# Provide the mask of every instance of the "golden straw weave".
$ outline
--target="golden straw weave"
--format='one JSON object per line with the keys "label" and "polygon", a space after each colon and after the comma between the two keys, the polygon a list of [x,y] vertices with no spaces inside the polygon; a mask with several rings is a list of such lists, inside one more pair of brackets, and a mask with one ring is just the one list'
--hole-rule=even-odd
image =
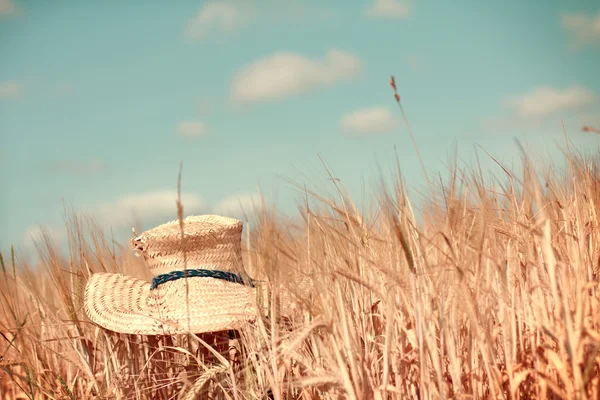
{"label": "golden straw weave", "polygon": [[[105,328],[117,332],[146,335],[183,333],[189,331],[195,333],[212,332],[237,328],[245,322],[255,319],[260,313],[256,305],[256,289],[248,285],[210,277],[190,277],[164,282],[152,290],[149,282],[120,274],[99,273],[91,276],[86,285],[84,300],[85,311],[92,321]],[[145,232],[130,241],[131,245],[144,259],[153,276],[191,269],[200,269],[233,273],[242,277],[245,283],[250,281],[244,272],[241,253],[242,222],[232,218],[214,215],[189,216],[183,220],[183,241],[179,221],[172,221]]]}

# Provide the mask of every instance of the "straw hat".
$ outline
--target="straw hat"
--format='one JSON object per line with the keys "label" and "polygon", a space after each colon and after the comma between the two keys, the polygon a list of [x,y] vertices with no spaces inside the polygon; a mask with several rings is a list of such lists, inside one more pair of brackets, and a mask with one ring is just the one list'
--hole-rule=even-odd
{"label": "straw hat", "polygon": [[237,329],[242,323],[255,319],[259,314],[256,305],[256,290],[252,281],[244,273],[241,252],[242,221],[231,218],[214,215],[189,216],[183,220],[184,237],[182,241],[179,221],[172,221],[149,230],[132,239],[130,243],[144,258],[153,276],[152,283],[115,273],[100,273],[92,275],[86,285],[84,297],[85,311],[91,320],[104,328],[122,333],[152,335],[157,334],[174,334],[188,332],[198,333]]}

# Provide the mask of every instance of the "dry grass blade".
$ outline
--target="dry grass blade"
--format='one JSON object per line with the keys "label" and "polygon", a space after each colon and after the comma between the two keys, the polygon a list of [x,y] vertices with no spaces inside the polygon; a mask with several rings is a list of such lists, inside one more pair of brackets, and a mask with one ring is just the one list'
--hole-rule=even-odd
{"label": "dry grass blade", "polygon": [[[91,324],[81,309],[81,290],[91,273],[114,270],[138,277],[147,277],[147,268],[124,247],[117,255],[95,229],[70,219],[70,257],[65,257],[50,243],[39,247],[42,266],[30,266],[13,254],[0,256],[0,392],[4,398],[187,399],[341,399],[452,398],[571,399],[598,398],[600,383],[600,222],[600,157],[580,157],[569,148],[569,165],[561,174],[537,171],[525,158],[521,174],[502,168],[503,189],[485,183],[482,172],[452,171],[450,181],[426,202],[418,219],[399,176],[391,192],[384,188],[372,198],[373,210],[360,213],[342,183],[327,170],[334,193],[331,199],[305,188],[297,219],[283,217],[265,205],[255,213],[245,239],[244,264],[268,290],[267,315],[244,324],[234,333],[139,336],[114,333]],[[179,168],[176,235],[185,241]]]}

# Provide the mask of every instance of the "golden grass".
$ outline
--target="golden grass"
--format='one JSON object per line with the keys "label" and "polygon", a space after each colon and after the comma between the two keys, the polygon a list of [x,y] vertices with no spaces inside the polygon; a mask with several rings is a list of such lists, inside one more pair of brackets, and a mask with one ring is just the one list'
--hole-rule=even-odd
{"label": "golden grass", "polygon": [[256,213],[256,221],[245,244],[245,263],[253,276],[284,287],[284,295],[295,296],[298,276],[312,277],[309,291],[295,297],[295,313],[286,319],[266,318],[242,330],[236,341],[219,334],[150,337],[116,334],[89,323],[82,309],[82,290],[91,272],[118,271],[147,278],[143,265],[126,250],[114,252],[97,229],[74,217],[68,222],[70,255],[64,260],[49,239],[40,244],[42,267],[33,268],[5,253],[0,274],[0,398],[105,399],[181,399],[204,398],[243,399],[435,399],[542,398],[569,399],[600,398],[600,258],[600,182],[599,157],[588,159],[574,157],[564,176],[536,171],[527,162],[520,179],[508,172],[505,187],[487,186],[479,173],[453,170],[447,186],[430,197],[419,224],[399,177],[393,193],[383,190],[374,197],[373,214],[361,215],[337,179],[332,181],[341,195],[327,200],[309,192],[318,205],[301,204],[298,220],[285,220],[263,205]]}

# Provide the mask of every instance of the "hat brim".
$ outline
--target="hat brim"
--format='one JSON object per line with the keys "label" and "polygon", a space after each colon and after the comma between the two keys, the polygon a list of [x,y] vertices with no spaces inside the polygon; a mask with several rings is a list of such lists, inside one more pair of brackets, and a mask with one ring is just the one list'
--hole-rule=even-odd
{"label": "hat brim", "polygon": [[150,282],[115,273],[98,273],[92,275],[87,282],[84,295],[84,305],[86,313],[91,321],[109,330],[121,333],[149,335],[214,332],[238,328],[246,322],[255,319],[258,314],[255,290],[251,287],[219,279],[199,277],[180,279],[162,284],[154,290],[150,290]]}

